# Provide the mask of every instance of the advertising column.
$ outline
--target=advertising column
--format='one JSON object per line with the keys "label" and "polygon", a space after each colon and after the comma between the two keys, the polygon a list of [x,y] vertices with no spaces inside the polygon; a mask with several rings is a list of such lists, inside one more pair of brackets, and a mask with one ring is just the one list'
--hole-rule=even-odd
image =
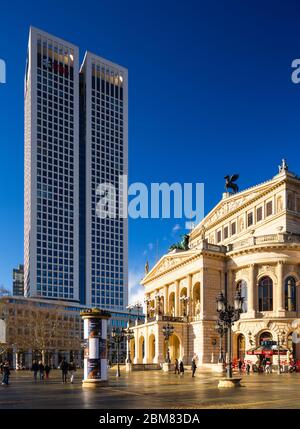
{"label": "advertising column", "polygon": [[97,309],[92,309],[81,312],[81,316],[84,324],[84,370],[83,387],[95,387],[108,381],[107,360],[107,322],[111,315],[105,311]]}

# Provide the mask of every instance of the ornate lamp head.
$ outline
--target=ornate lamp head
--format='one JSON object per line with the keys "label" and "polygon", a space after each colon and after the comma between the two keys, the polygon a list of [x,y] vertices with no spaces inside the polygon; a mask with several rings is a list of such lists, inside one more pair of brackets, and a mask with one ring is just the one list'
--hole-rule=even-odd
{"label": "ornate lamp head", "polygon": [[223,294],[223,292],[220,292],[216,300],[217,306],[217,311],[220,312],[225,311],[226,306],[225,303],[225,298]]}

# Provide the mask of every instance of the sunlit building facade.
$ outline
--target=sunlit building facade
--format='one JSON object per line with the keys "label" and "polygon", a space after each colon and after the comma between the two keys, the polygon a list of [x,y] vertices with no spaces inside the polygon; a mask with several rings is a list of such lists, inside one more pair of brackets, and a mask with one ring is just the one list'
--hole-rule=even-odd
{"label": "sunlit building facade", "polygon": [[226,293],[231,304],[236,291],[240,291],[244,299],[243,312],[239,320],[234,323],[232,341],[234,359],[247,358],[247,352],[261,345],[263,341],[280,341],[282,345],[290,351],[294,358],[300,359],[299,341],[294,341],[299,329],[300,305],[300,180],[298,176],[289,171],[284,161],[277,175],[265,182],[234,194],[224,193],[221,200],[189,234],[189,251],[175,250],[163,256],[149,272],[142,281],[145,288],[145,297],[147,304],[147,312],[146,323],[134,326],[135,337],[132,341],[131,350],[135,364],[158,365],[165,361],[167,351],[162,329],[168,322],[175,328],[169,344],[172,363],[176,357],[189,364],[195,356],[199,366],[214,367],[218,362],[221,343],[224,351],[226,347],[224,340],[220,343],[219,336],[215,329],[218,315],[216,309],[216,298],[221,291]]}

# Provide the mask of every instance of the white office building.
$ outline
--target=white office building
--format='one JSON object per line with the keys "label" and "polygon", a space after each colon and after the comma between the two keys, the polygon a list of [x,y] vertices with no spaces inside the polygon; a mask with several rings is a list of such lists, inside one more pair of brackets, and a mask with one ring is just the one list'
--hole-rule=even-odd
{"label": "white office building", "polygon": [[[86,302],[95,307],[121,309],[127,305],[127,282],[127,262],[128,234],[127,219],[122,218],[123,206],[127,201],[127,194],[123,196],[123,190],[119,185],[120,177],[128,174],[128,148],[127,125],[128,121],[127,102],[128,97],[127,82],[127,70],[87,51],[80,71],[81,121],[81,133],[82,148],[85,152],[85,159],[81,156],[80,182],[86,193],[81,193],[80,208],[85,210],[80,219],[85,218],[85,233],[79,235],[84,241],[80,241],[81,255],[85,255],[85,262],[80,264],[80,278],[86,277]],[[112,184],[116,192],[116,202],[115,211],[110,211],[110,217],[100,219],[97,213],[97,202],[102,195],[97,195],[97,189],[100,183]]]}
{"label": "white office building", "polygon": [[79,72],[79,50],[76,46],[42,31],[31,27],[29,41],[25,80],[25,196],[24,249],[24,280],[25,296],[74,301],[85,305],[120,311],[127,305],[128,294],[127,263],[127,219],[121,219],[118,214],[121,207],[117,206],[117,217],[113,219],[99,219],[96,214],[97,195],[96,190],[100,183],[107,182],[114,184],[119,180],[119,175],[127,174],[127,152],[128,148],[127,127],[127,70],[115,64],[89,53],[85,54],[83,64]]}

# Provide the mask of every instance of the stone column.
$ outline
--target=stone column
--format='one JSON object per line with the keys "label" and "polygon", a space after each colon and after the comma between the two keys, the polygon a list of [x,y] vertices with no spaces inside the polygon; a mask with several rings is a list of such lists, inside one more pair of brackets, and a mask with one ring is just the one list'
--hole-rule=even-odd
{"label": "stone column", "polygon": [[255,318],[256,314],[256,303],[257,301],[256,296],[256,292],[257,286],[256,288],[255,268],[255,264],[250,264],[249,267],[249,283],[247,291],[247,316],[251,318]]}
{"label": "stone column", "polygon": [[139,341],[138,330],[135,330],[134,337],[134,343],[135,351],[133,361],[134,365],[135,364],[139,363]]}
{"label": "stone column", "polygon": [[167,315],[169,314],[169,288],[167,284],[164,288],[164,314]]}
{"label": "stone column", "polygon": [[149,349],[148,328],[146,328],[146,333],[144,337],[144,357],[142,362],[144,363],[142,364],[146,364],[148,363],[148,359]]}
{"label": "stone column", "polygon": [[189,299],[187,305],[187,314],[188,316],[192,316],[192,310],[193,306],[192,299],[192,274],[189,274],[187,277],[187,282],[188,286],[187,291],[188,289],[188,297]]}
{"label": "stone column", "polygon": [[180,309],[179,304],[180,303],[179,298],[179,280],[176,280],[175,283],[175,317],[179,317],[180,313]]}
{"label": "stone column", "polygon": [[273,291],[273,311],[276,311],[278,317],[279,316],[284,316],[285,313],[284,308],[284,294],[283,273],[283,267],[284,262],[282,261],[278,261],[277,268],[277,277],[278,281],[277,282],[277,288],[276,299],[274,299],[275,297],[275,293],[276,289],[274,290]]}

